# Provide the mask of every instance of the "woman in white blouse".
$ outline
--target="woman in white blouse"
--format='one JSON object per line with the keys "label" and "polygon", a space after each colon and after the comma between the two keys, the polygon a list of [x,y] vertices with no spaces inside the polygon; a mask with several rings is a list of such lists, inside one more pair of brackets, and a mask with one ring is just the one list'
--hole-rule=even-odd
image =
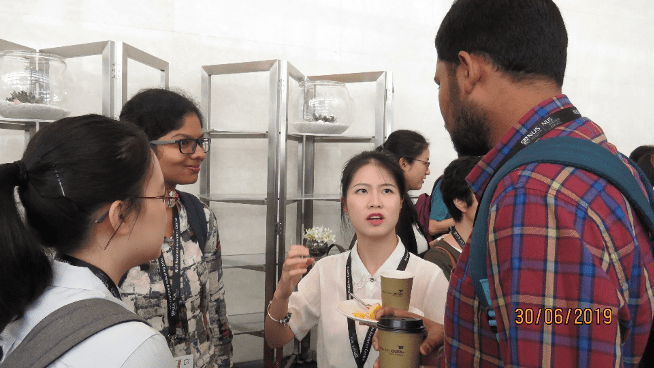
{"label": "woman in white blouse", "polygon": [[[415,275],[411,297],[411,306],[418,308],[429,318],[438,321],[443,321],[445,302],[444,295],[449,283],[439,267],[406,251],[395,230],[402,205],[402,195],[406,192],[403,172],[395,159],[388,154],[369,151],[350,158],[343,171],[341,180],[342,192],[341,205],[343,218],[348,217],[356,231],[357,242],[351,251],[324,258],[314,264],[315,260],[309,257],[309,250],[301,245],[291,246],[283,266],[282,276],[269,306],[265,326],[265,334],[269,345],[274,348],[282,347],[294,338],[302,339],[314,325],[318,325],[317,362],[319,367],[372,367],[378,353],[369,347],[374,330],[370,331],[368,326],[356,324],[338,312],[337,303],[351,298],[346,294],[348,288],[361,299],[381,299],[380,272],[386,270],[394,270],[401,266]],[[307,268],[313,264],[313,268],[307,274]]]}
{"label": "woman in white blouse", "polygon": [[[121,300],[117,285],[122,275],[135,266],[160,256],[166,215],[164,181],[160,166],[144,133],[135,126],[98,115],[85,115],[66,118],[46,125],[30,140],[21,160],[0,165],[0,274],[3,283],[0,289],[0,367],[34,366],[24,360],[33,356],[51,358],[41,363],[50,367],[172,367],[174,363],[165,339],[160,333],[144,323],[136,321],[115,324],[89,337],[58,357],[44,346],[30,351],[31,337],[48,336],[51,340],[65,342],[65,338],[81,335],[98,317],[82,313],[76,317],[85,325],[59,341],[53,334],[61,329],[48,328],[40,322],[53,312],[79,301],[99,299],[130,310]],[[43,246],[57,253],[55,259],[48,259]],[[24,220],[14,193],[17,188]],[[34,329],[36,336],[28,335]]]}

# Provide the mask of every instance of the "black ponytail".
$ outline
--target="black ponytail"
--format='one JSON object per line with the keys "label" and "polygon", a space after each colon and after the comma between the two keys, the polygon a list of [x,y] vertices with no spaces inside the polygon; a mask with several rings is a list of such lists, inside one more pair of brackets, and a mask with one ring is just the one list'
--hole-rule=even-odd
{"label": "black ponytail", "polygon": [[21,163],[0,164],[0,233],[0,248],[2,252],[0,259],[0,319],[0,331],[4,330],[7,324],[17,317],[19,318],[30,303],[43,293],[52,280],[52,270],[49,260],[40,244],[24,224],[21,218],[15,198],[14,187],[26,184],[20,168],[25,166]]}
{"label": "black ponytail", "polygon": [[[88,238],[97,213],[103,205],[118,200],[129,201],[132,211],[139,211],[141,201],[133,199],[142,195],[143,186],[151,171],[152,155],[147,137],[138,127],[98,115],[86,115],[78,117],[65,118],[44,127],[31,139],[21,160],[17,163],[0,165],[0,332],[12,321],[21,317],[30,304],[40,296],[52,281],[52,269],[43,247],[48,247],[61,254],[69,254],[81,248]],[[25,223],[21,218],[14,194],[16,186],[25,214]]]}
{"label": "black ponytail", "polygon": [[376,148],[376,151],[382,151],[393,155],[398,161],[403,157],[410,165],[425,149],[429,148],[429,144],[425,138],[418,132],[410,130],[396,130],[390,134],[383,144]]}

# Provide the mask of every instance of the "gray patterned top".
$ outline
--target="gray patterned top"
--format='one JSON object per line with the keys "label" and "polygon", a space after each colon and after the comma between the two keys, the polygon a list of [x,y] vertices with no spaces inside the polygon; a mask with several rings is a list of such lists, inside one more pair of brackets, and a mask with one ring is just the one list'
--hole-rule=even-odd
{"label": "gray patterned top", "polygon": [[[230,367],[232,352],[232,332],[228,324],[226,312],[220,243],[216,217],[206,204],[204,208],[208,228],[207,241],[203,255],[188,222],[186,209],[180,204],[179,215],[182,247],[181,254],[182,263],[181,268],[181,292],[185,308],[180,309],[180,321],[177,328],[178,338],[168,338],[167,303],[163,281],[159,272],[159,266],[156,260],[131,269],[121,287],[122,300],[133,308],[135,312],[145,318],[152,326],[166,337],[173,356],[193,355],[194,367]],[[174,239],[165,237],[162,249],[167,270],[172,278],[173,251]]]}

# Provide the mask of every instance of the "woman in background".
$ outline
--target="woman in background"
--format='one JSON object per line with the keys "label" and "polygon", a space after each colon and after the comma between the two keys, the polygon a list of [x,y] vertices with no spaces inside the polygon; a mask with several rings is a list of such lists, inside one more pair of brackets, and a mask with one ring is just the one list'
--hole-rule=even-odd
{"label": "woman in background", "polygon": [[[160,256],[160,240],[164,237],[165,205],[166,198],[161,170],[142,131],[133,126],[97,114],[63,119],[45,126],[31,139],[21,160],[14,163],[0,165],[0,302],[0,363],[4,363],[21,355],[11,355],[35,326],[54,311],[78,301],[89,299],[104,299],[130,310],[121,300],[117,285],[121,276],[130,268]],[[161,334],[142,322],[125,322],[105,329],[88,338],[54,360],[50,367],[172,367],[173,359]],[[14,194],[16,186],[24,211],[25,223],[21,218]],[[50,260],[44,251],[44,246],[56,252],[55,260]],[[28,353],[41,357],[47,352],[36,350]]]}
{"label": "woman in background", "polygon": [[[415,274],[411,296],[411,305],[421,310],[436,321],[443,321],[445,298],[439,297],[447,293],[448,280],[437,266],[408,252],[396,232],[396,227],[402,205],[402,197],[405,192],[404,175],[395,158],[382,152],[368,151],[355,156],[348,161],[342,173],[341,216],[350,220],[356,232],[357,240],[350,251],[326,257],[314,263],[306,247],[299,245],[291,246],[282,268],[282,275],[269,305],[265,326],[265,334],[268,344],[274,348],[281,348],[295,337],[301,340],[314,326],[318,325],[317,362],[319,367],[372,367],[378,353],[369,349],[374,330],[350,320],[337,311],[338,302],[350,299],[348,290],[361,299],[381,299],[380,271],[402,269]],[[362,354],[356,359],[353,353],[355,349]],[[307,273],[307,268],[313,264],[311,271]]]}
{"label": "woman in background", "polygon": [[402,169],[406,183],[406,191],[403,195],[402,209],[397,227],[398,235],[409,252],[419,255],[427,251],[429,247],[426,235],[427,229],[423,229],[418,220],[418,215],[414,204],[407,192],[411,190],[420,190],[426,178],[430,173],[429,150],[429,144],[421,134],[410,130],[398,130],[391,133],[383,144],[376,149],[393,155]]}
{"label": "woman in background", "polygon": [[165,225],[165,238],[161,246],[162,254],[157,261],[131,269],[126,276],[121,288],[123,298],[142,316],[166,337],[171,351],[177,361],[192,362],[194,367],[231,367],[232,333],[227,320],[225,301],[220,243],[216,218],[213,212],[195,196],[178,190],[176,186],[195,183],[198,179],[200,165],[205,158],[211,140],[203,137],[201,112],[192,101],[179,93],[163,89],[148,89],[139,92],[124,105],[119,119],[135,124],[145,132],[161,165],[166,191],[170,197],[180,198],[168,203]]}

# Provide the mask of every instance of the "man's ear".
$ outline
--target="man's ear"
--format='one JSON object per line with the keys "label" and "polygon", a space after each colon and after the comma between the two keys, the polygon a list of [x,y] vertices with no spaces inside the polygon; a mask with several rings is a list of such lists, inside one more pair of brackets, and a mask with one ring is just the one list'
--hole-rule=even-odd
{"label": "man's ear", "polygon": [[455,198],[453,201],[454,204],[457,208],[460,211],[465,214],[468,210],[469,208],[465,202],[466,201],[460,200],[462,199]]}
{"label": "man's ear", "polygon": [[650,163],[652,166],[653,168],[654,166],[654,155],[650,155]]}
{"label": "man's ear", "polygon": [[460,51],[458,55],[459,61],[459,66],[457,69],[456,78],[459,83],[460,88],[467,94],[470,94],[476,85],[482,78],[485,64],[482,64],[483,60],[480,56],[472,55],[465,51]]}

